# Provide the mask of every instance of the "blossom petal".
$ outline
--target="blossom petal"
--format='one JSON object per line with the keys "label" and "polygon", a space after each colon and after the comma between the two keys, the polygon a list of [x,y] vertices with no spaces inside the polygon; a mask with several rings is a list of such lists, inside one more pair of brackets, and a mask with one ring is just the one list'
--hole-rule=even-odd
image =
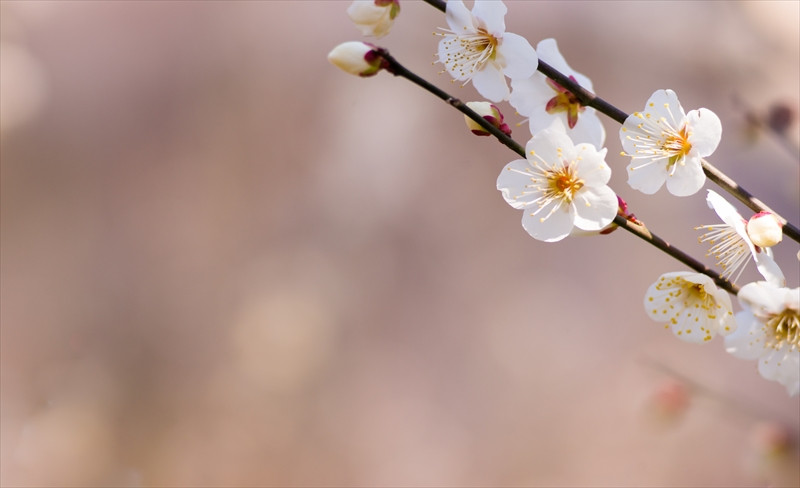
{"label": "blossom petal", "polygon": [[666,168],[666,158],[654,160],[652,163],[637,167],[635,161],[628,165],[628,183],[632,188],[640,191],[646,194],[654,194],[661,188],[668,176]]}
{"label": "blossom petal", "polygon": [[573,226],[573,211],[571,206],[564,205],[554,210],[554,208],[560,202],[552,202],[537,211],[532,208],[527,209],[523,212],[522,225],[529,234],[536,239],[548,242],[553,242],[561,240],[568,236]]}
{"label": "blossom petal", "polygon": [[[724,223],[736,229],[739,234],[745,232],[744,219],[729,202],[713,190],[708,190],[706,199],[709,207],[713,209]],[[740,227],[742,232],[739,232]]]}
{"label": "blossom petal", "polygon": [[[577,123],[569,132],[570,136],[576,144],[581,143],[588,143],[593,145],[598,148],[603,147],[606,137],[606,131],[600,119],[597,114],[595,109],[591,108],[587,108],[579,115]],[[558,114],[563,117],[567,117],[563,114]]]}
{"label": "blossom petal", "polygon": [[721,139],[722,127],[719,117],[712,111],[704,108],[700,108],[689,112],[686,117],[688,126],[692,128],[688,140],[692,145],[692,149],[701,157],[705,157],[711,155],[716,149]]}
{"label": "blossom petal", "polygon": [[497,179],[497,188],[502,194],[505,201],[514,208],[521,209],[526,207],[534,199],[538,196],[530,191],[527,187],[531,182],[531,176],[529,172],[531,168],[530,163],[526,160],[520,159],[511,162],[504,167]]}
{"label": "blossom petal", "polygon": [[716,334],[716,329],[709,330],[703,327],[699,321],[700,317],[695,312],[685,309],[684,308],[683,313],[677,314],[675,322],[671,324],[671,329],[675,336],[684,341],[690,343],[701,344],[706,342]]}
{"label": "blossom petal", "polygon": [[543,75],[536,73],[532,77],[523,79],[517,78],[511,80],[511,94],[508,101],[511,106],[521,115],[528,117],[533,113],[534,109],[540,106],[542,111],[549,98],[552,98],[552,90],[547,88],[545,84],[538,81],[538,78]]}
{"label": "blossom petal", "polygon": [[488,33],[498,37],[505,32],[505,25],[504,18],[507,12],[507,8],[502,1],[492,0],[475,0],[472,11],[472,15],[482,21]]}
{"label": "blossom petal", "polygon": [[665,117],[670,125],[677,129],[680,128],[680,123],[685,117],[685,113],[681,105],[675,92],[669,89],[665,90],[661,89],[653,93],[649,99],[643,112],[646,117],[649,113],[652,117]]}
{"label": "blossom petal", "polygon": [[782,348],[776,349],[770,349],[768,353],[761,356],[758,362],[758,366],[759,374],[766,379],[774,381],[777,381],[786,375],[783,369],[787,361],[791,362],[787,348]]}
{"label": "blossom petal", "polygon": [[[705,183],[706,177],[698,159],[687,157],[683,160],[683,165],[678,167],[674,172],[666,178],[666,185],[669,192],[676,196],[689,196],[699,191]],[[676,164],[682,164],[680,161]]]}
{"label": "blossom petal", "polygon": [[[763,316],[780,313],[788,303],[790,296],[781,292],[781,288],[767,282],[753,282],[743,286],[737,296],[742,306],[753,310],[755,314]],[[797,308],[796,303],[793,307]]]}
{"label": "blossom petal", "polygon": [[448,25],[455,35],[463,35],[467,31],[471,32],[475,30],[472,13],[467,9],[462,0],[449,0],[446,4],[446,20]]}
{"label": "blossom petal", "polygon": [[785,277],[780,268],[774,260],[769,249],[762,249],[761,251],[753,254],[756,265],[759,272],[767,282],[779,287],[784,287],[786,283]]}
{"label": "blossom petal", "polygon": [[600,230],[613,221],[618,209],[618,201],[615,193],[610,187],[603,185],[604,186],[586,187],[582,188],[578,193],[573,203],[575,211],[574,225],[583,230]]}
{"label": "blossom petal", "polygon": [[784,364],[780,375],[777,380],[785,387],[789,396],[796,396],[800,391],[800,351],[793,351],[784,358]]}
{"label": "blossom petal", "polygon": [[[593,145],[584,143],[576,145],[577,155],[575,166],[578,175],[586,186],[595,186],[604,185],[609,182],[611,175],[611,169],[605,161],[605,157],[607,153],[606,147],[598,151]],[[615,207],[619,205],[615,197]]]}
{"label": "blossom petal", "polygon": [[482,70],[474,72],[471,80],[475,88],[483,97],[495,102],[499,102],[508,98],[510,92],[503,73],[495,66],[489,62]]}
{"label": "blossom petal", "polygon": [[549,162],[550,164],[564,160],[572,160],[577,154],[572,141],[566,133],[564,125],[555,119],[549,126],[532,137],[526,145],[526,153],[529,159],[532,158]]}
{"label": "blossom petal", "polygon": [[530,78],[536,71],[538,64],[538,58],[535,50],[525,38],[516,34],[510,33],[505,33],[502,38],[502,42],[498,47],[498,55],[502,57],[505,63],[503,71],[506,76],[513,79],[519,78],[524,79]]}
{"label": "blossom petal", "polygon": [[756,359],[762,355],[764,351],[764,347],[765,337],[760,323],[750,311],[743,311],[736,314],[735,318],[737,325],[737,330],[725,337],[725,343],[726,351],[738,358],[748,360]]}

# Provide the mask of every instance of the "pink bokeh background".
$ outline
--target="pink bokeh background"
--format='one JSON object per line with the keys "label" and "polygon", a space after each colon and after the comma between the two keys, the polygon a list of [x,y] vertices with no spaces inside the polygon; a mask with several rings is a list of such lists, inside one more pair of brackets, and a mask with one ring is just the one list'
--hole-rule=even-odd
{"label": "pink bokeh background", "polygon": [[[700,347],[681,342],[645,315],[643,293],[660,274],[684,268],[623,232],[547,244],[531,239],[520,226],[521,214],[504,203],[494,184],[501,167],[517,156],[490,139],[470,135],[459,112],[410,84],[385,73],[365,80],[349,76],[327,63],[326,54],[338,43],[362,38],[344,13],[349,1],[176,2],[1,2],[2,150],[1,204],[0,485],[19,486],[797,486],[800,400],[759,376],[754,365],[726,354],[721,339]],[[553,36],[571,66],[592,78],[597,94],[628,112],[640,109],[653,90],[675,89],[686,110],[707,106],[723,119],[723,140],[711,161],[790,220],[800,222],[799,163],[772,135],[747,131],[744,103],[759,115],[776,102],[796,110],[800,99],[800,47],[797,2],[508,2],[507,28],[533,42]],[[613,186],[653,231],[699,258],[706,252],[693,226],[717,222],[702,193],[686,198],[637,194],[626,185],[617,123],[604,118]],[[452,84],[432,62],[443,14],[421,2],[406,1],[390,35],[377,41],[408,67],[464,100],[478,99],[473,89]],[[690,380],[689,407],[673,416],[653,402],[665,382]],[[798,286],[797,244],[789,240],[775,249],[790,286]],[[761,441],[775,429],[786,434],[790,447],[768,456]],[[796,121],[785,134],[790,146],[799,140]],[[527,127],[519,126],[512,136],[525,143]],[[739,283],[758,279],[752,264]],[[508,122],[521,122],[504,103]]]}

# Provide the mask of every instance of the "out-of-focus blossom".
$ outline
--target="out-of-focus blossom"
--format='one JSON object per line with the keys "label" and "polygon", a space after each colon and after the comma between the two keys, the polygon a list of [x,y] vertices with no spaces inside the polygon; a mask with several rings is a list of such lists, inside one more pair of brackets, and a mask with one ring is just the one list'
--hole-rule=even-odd
{"label": "out-of-focus blossom", "polygon": [[650,286],[645,295],[644,306],[650,318],[657,322],[666,322],[665,328],[670,328],[678,338],[687,342],[702,343],[709,341],[718,333],[726,335],[736,330],[730,298],[724,290],[719,289],[711,278],[704,274],[689,272],[673,272],[664,274]]}
{"label": "out-of-focus blossom", "polygon": [[632,160],[628,167],[628,183],[633,188],[647,194],[654,194],[665,182],[669,192],[677,196],[692,195],[701,189],[706,179],[701,164],[702,158],[712,154],[720,142],[722,129],[720,120],[712,111],[702,108],[685,113],[675,93],[671,90],[658,90],[651,96],[642,112],[635,112],[626,119],[620,131],[621,142],[624,150],[623,155],[630,156]]}
{"label": "out-of-focus blossom", "polygon": [[356,0],[347,8],[347,13],[350,18],[363,35],[368,36],[382,37],[388,33],[392,26],[394,21],[400,10],[399,0]]}
{"label": "out-of-focus blossom", "polygon": [[758,372],[766,379],[780,382],[791,396],[796,395],[800,392],[800,288],[789,289],[767,282],[754,282],[743,286],[738,295],[739,301],[744,310],[735,315],[739,330],[725,338],[726,350],[735,356],[744,359],[758,359]]}
{"label": "out-of-focus blossom", "polygon": [[350,41],[338,45],[329,53],[328,58],[330,62],[344,71],[358,76],[365,77],[374,75],[384,67],[385,61],[376,50],[375,46],[368,43],[357,41]]}
{"label": "out-of-focus blossom", "polygon": [[[467,106],[491,124],[507,135],[511,135],[511,130],[507,124],[503,122],[504,118],[502,114],[497,107],[489,102],[482,102],[476,101],[466,103]],[[465,121],[468,127],[475,135],[484,136],[488,136],[492,134],[486,130],[473,120],[465,115]]]}
{"label": "out-of-focus blossom", "polygon": [[0,96],[2,100],[0,107],[0,134],[4,134],[9,129],[23,125],[33,119],[41,110],[45,106],[49,93],[45,68],[39,60],[31,54],[28,49],[10,42],[2,41],[0,45]]}
{"label": "out-of-focus blossom", "polygon": [[[590,143],[599,148],[603,147],[606,135],[605,130],[594,108],[583,106],[572,93],[539,72],[535,72],[529,79],[513,79],[511,83],[512,89],[508,102],[522,115],[529,118],[530,131],[532,135],[549,126],[554,118],[560,118],[567,128],[567,133],[575,143]],[[539,58],[589,91],[593,91],[593,85],[589,78],[573,70],[562,56],[554,39],[546,39],[537,44],[536,51]]]}
{"label": "out-of-focus blossom", "polygon": [[513,79],[528,78],[536,71],[538,60],[535,50],[525,38],[516,34],[506,32],[504,19],[507,9],[502,1],[475,0],[472,11],[468,10],[462,0],[449,0],[446,5],[446,19],[450,29],[445,29],[438,47],[438,58],[454,79],[466,83],[472,81],[475,88],[483,97],[496,102],[506,100],[510,93],[505,77]]}
{"label": "out-of-focus blossom", "polygon": [[497,185],[507,203],[516,209],[523,209],[522,225],[533,238],[549,242],[560,240],[569,235],[574,227],[590,231],[601,230],[612,222],[617,212],[618,202],[616,195],[607,185],[612,172],[605,161],[606,148],[599,151],[591,144],[573,144],[560,121],[556,120],[550,127],[533,136],[526,145],[527,159],[515,160],[505,166],[498,178]]}
{"label": "out-of-focus blossom", "polygon": [[647,412],[653,420],[663,424],[672,424],[682,418],[690,406],[691,400],[690,390],[683,382],[670,378],[658,384],[648,400],[647,405]]}
{"label": "out-of-focus blossom", "polygon": [[724,224],[703,225],[695,228],[708,230],[705,234],[698,238],[699,242],[709,242],[712,246],[708,252],[718,260],[716,264],[723,268],[723,276],[734,281],[738,279],[747,263],[753,258],[759,271],[766,280],[782,287],[785,283],[784,275],[773,258],[771,249],[760,247],[754,244],[749,234],[747,222],[728,201],[712,190],[708,190],[707,201],[709,207],[713,208]]}

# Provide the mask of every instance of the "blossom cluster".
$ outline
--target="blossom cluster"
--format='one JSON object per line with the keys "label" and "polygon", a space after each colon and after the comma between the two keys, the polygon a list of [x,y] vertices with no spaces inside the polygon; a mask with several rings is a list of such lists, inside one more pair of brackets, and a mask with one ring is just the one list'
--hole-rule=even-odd
{"label": "blossom cluster", "polygon": [[[506,203],[522,212],[522,228],[535,239],[554,243],[575,234],[608,234],[622,220],[640,224],[627,210],[625,202],[608,186],[612,170],[607,161],[606,132],[596,110],[573,90],[544,75],[539,68],[542,62],[588,92],[595,90],[590,79],[569,66],[554,39],[544,39],[534,47],[523,37],[505,30],[506,7],[502,1],[476,0],[471,10],[460,0],[447,0],[445,12],[447,28],[439,28],[437,60],[461,87],[471,84],[485,100],[465,104],[505,136],[511,133],[497,104],[506,102],[527,120],[530,133],[522,158],[506,163],[495,183]],[[781,241],[783,220],[766,210],[745,219],[720,195],[709,189],[705,200],[723,222],[696,227],[706,231],[698,241],[711,244],[707,255],[713,256],[723,273],[679,271],[662,274],[644,294],[645,314],[684,341],[701,344],[713,340],[717,334],[724,336],[726,350],[736,357],[757,361],[759,374],[784,386],[791,396],[800,393],[800,288],[787,289],[785,277],[773,258],[771,248]],[[685,112],[674,90],[658,89],[644,104],[643,109],[627,116],[618,132],[624,156],[631,159],[625,171],[630,188],[651,196],[664,187],[673,196],[686,197],[698,193],[706,184],[705,158],[713,154],[721,140],[722,125],[718,116],[706,107]],[[357,0],[347,12],[364,35],[385,36],[399,12],[398,0]],[[378,49],[368,43],[345,43],[330,53],[330,61],[354,75],[371,76],[386,67]],[[753,260],[764,281],[748,283],[737,293],[741,311],[735,314],[729,292],[736,293],[734,284],[722,290],[717,284],[736,282],[748,262]],[[489,135],[488,131],[468,116],[467,125],[476,135]]]}

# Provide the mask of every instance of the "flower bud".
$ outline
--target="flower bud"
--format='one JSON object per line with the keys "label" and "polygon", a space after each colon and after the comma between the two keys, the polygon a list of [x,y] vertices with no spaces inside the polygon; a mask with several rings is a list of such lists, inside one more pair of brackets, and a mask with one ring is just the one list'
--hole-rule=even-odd
{"label": "flower bud", "polygon": [[782,239],[782,224],[771,212],[760,212],[751,217],[747,223],[746,228],[747,233],[754,245],[761,247],[770,247],[779,243]]}
{"label": "flower bud", "polygon": [[400,8],[398,0],[355,0],[346,11],[348,15],[363,35],[368,36],[382,37],[388,33],[393,23],[395,17],[398,15]]}
{"label": "flower bud", "polygon": [[328,54],[328,60],[333,64],[348,73],[364,77],[372,76],[378,72],[383,67],[385,62],[377,51],[375,46],[367,43],[356,41],[350,41],[338,45]]}
{"label": "flower bud", "polygon": [[[497,107],[489,102],[467,102],[465,105],[482,117],[491,124],[507,135],[511,135],[511,130],[507,124],[503,123],[504,117]],[[487,136],[492,135],[472,119],[465,115],[465,120],[468,128],[476,135],[483,136]]]}

